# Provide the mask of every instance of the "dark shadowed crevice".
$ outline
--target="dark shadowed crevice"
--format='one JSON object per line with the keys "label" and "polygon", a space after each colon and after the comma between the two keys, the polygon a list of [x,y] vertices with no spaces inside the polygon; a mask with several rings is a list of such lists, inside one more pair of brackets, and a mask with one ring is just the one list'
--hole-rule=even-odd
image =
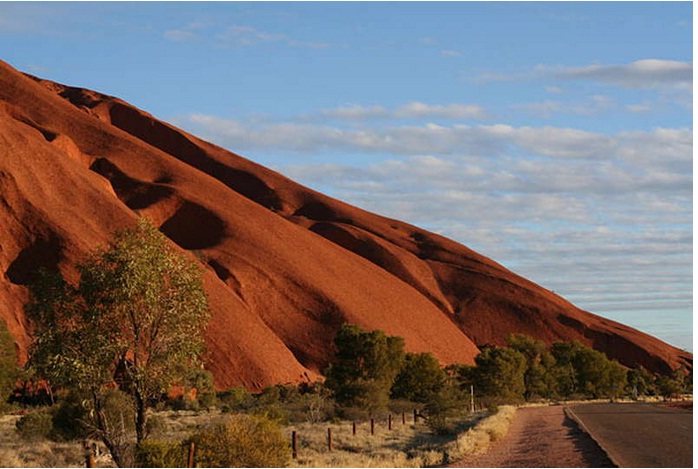
{"label": "dark shadowed crevice", "polygon": [[175,213],[174,215],[161,225],[160,230],[167,236],[182,248],[190,250],[198,249],[202,249],[218,245],[224,236],[225,226],[224,221],[213,212],[202,206],[186,200]]}
{"label": "dark shadowed crevice", "polygon": [[54,271],[58,269],[58,265],[61,259],[61,243],[59,238],[54,233],[48,236],[37,240],[22,250],[10,265],[6,271],[6,275],[11,282],[18,285],[28,285],[32,283],[39,269],[44,268],[48,270]]}
{"label": "dark shadowed crevice", "polygon": [[174,190],[167,186],[156,183],[148,183],[129,177],[116,166],[105,158],[98,158],[90,167],[91,170],[109,180],[118,198],[132,210],[137,210],[144,209],[156,203],[169,197],[174,194]]}

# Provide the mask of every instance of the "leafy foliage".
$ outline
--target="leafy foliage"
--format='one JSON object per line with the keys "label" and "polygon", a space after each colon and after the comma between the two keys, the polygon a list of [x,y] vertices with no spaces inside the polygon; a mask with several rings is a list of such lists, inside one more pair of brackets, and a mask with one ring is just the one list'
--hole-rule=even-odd
{"label": "leafy foliage", "polygon": [[465,397],[462,391],[452,382],[446,382],[435,391],[429,394],[426,400],[424,410],[427,416],[427,424],[434,433],[441,434],[446,434],[451,432],[455,429],[449,424],[449,419],[457,409],[463,408]]}
{"label": "leafy foliage", "polygon": [[195,263],[177,253],[161,233],[145,219],[141,219],[136,227],[119,232],[111,249],[96,252],[78,267],[81,279],[76,287],[69,284],[57,273],[43,272],[31,289],[32,296],[26,310],[35,327],[35,341],[30,352],[30,366],[52,385],[72,390],[90,397],[88,403],[92,422],[119,465],[123,462],[113,441],[120,438],[118,426],[109,421],[105,412],[110,386],[116,383],[131,401],[137,443],[146,437],[146,408],[174,384],[182,385],[192,370],[200,367],[199,357],[203,348],[202,331],[208,319],[207,297],[201,283],[200,272]]}
{"label": "leafy foliage", "polygon": [[662,376],[657,379],[655,384],[657,389],[658,394],[666,399],[667,398],[675,397],[680,394],[683,390],[682,383],[678,380],[674,378],[667,376]]}
{"label": "leafy foliage", "polygon": [[51,435],[51,439],[58,441],[69,441],[87,437],[91,431],[85,422],[89,421],[88,412],[82,404],[83,399],[74,393],[69,393],[60,399],[57,405],[53,406],[52,413],[52,421],[53,429]]}
{"label": "leafy foliage", "polygon": [[436,358],[430,353],[419,353],[417,354],[407,353],[402,368],[396,377],[392,387],[392,398],[409,400],[415,402],[425,403],[442,389],[446,383],[447,377]]}
{"label": "leafy foliage", "polygon": [[181,444],[174,442],[169,442],[158,440],[144,440],[137,446],[135,456],[138,467],[151,468],[170,468],[185,467],[186,455],[185,450]]}
{"label": "leafy foliage", "polygon": [[576,341],[569,343],[556,342],[552,346],[551,351],[556,361],[556,368],[555,372],[560,386],[560,393],[567,397],[576,394],[586,395],[594,398],[603,397],[617,397],[625,388],[627,381],[627,369],[621,366],[618,362],[609,360],[606,355],[583,345]]}
{"label": "leafy foliage", "polygon": [[512,334],[507,337],[507,344],[509,348],[517,351],[525,357],[526,361],[526,370],[524,374],[524,399],[529,400],[538,397],[547,397],[556,394],[556,384],[553,370],[555,366],[555,359],[549,351],[547,346],[544,342],[522,334]]}
{"label": "leafy foliage", "polygon": [[19,376],[19,369],[17,365],[17,355],[14,341],[7,328],[5,323],[0,318],[0,413],[6,406],[7,400],[14,387]]}
{"label": "leafy foliage", "polygon": [[46,410],[43,409],[29,413],[21,417],[16,423],[16,430],[22,439],[29,442],[34,442],[40,440],[47,439],[50,435],[53,429],[52,422],[52,415]]}
{"label": "leafy foliage", "polygon": [[227,423],[215,425],[207,429],[202,430],[192,436],[190,440],[194,442],[196,447],[195,458],[198,465],[202,467],[284,467],[288,464],[290,457],[290,448],[287,439],[282,433],[278,425],[271,420],[261,416],[240,414],[232,417]]}
{"label": "leafy foliage", "polygon": [[401,369],[404,358],[404,341],[401,337],[387,336],[380,330],[366,332],[360,326],[347,324],[341,327],[334,340],[336,351],[335,360],[326,371],[326,387],[332,391],[336,400],[342,405],[352,405],[375,412],[387,406],[393,381]]}
{"label": "leafy foliage", "polygon": [[523,354],[514,349],[503,347],[491,347],[483,350],[475,359],[476,363],[475,378],[480,392],[487,396],[496,397],[508,402],[516,402],[522,400],[526,388],[524,378],[526,370],[526,359]]}

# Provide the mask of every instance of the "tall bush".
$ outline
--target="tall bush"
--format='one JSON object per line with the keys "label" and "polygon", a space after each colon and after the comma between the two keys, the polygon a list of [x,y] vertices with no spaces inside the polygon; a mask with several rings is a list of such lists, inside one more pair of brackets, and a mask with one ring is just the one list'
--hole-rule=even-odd
{"label": "tall bush", "polygon": [[402,368],[396,377],[391,390],[391,397],[398,399],[404,399],[416,402],[425,403],[436,394],[444,387],[447,377],[436,358],[430,353],[407,353]]}
{"label": "tall bush", "polygon": [[7,402],[19,376],[19,369],[17,366],[17,355],[14,341],[4,321],[0,318],[0,412],[3,412],[7,407]]}
{"label": "tall bush", "polygon": [[290,458],[290,445],[287,437],[283,435],[279,426],[270,419],[257,415],[238,414],[234,416],[226,423],[216,425],[200,431],[193,435],[188,441],[195,443],[195,461],[198,467],[284,467],[288,465]]}
{"label": "tall bush", "polygon": [[348,406],[355,406],[366,409],[372,414],[386,408],[389,401],[391,387],[404,361],[404,341],[401,337],[387,336],[383,331],[377,330],[366,332],[360,326],[347,324],[340,328],[334,340],[336,351],[335,359],[325,373],[326,378],[325,385],[333,394],[338,403]]}
{"label": "tall bush", "polygon": [[476,358],[475,380],[479,389],[478,394],[498,398],[506,402],[517,402],[523,399],[525,388],[524,376],[526,371],[526,358],[518,351],[504,347],[491,347],[483,350]]}

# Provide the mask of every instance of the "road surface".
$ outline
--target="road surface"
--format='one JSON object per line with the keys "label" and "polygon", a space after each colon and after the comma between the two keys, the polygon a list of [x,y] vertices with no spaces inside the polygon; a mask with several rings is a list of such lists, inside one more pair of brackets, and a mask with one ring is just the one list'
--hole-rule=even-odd
{"label": "road surface", "polygon": [[530,467],[615,467],[591,437],[581,430],[576,423],[565,415],[562,405],[549,407],[531,407],[518,409],[508,434],[500,440],[494,443],[486,453],[479,455],[471,455],[449,467]]}
{"label": "road surface", "polygon": [[655,404],[633,403],[616,404],[591,404],[575,405],[568,407],[576,417],[616,464],[621,467],[693,467],[692,436],[692,428],[693,420],[691,411],[662,407]]}

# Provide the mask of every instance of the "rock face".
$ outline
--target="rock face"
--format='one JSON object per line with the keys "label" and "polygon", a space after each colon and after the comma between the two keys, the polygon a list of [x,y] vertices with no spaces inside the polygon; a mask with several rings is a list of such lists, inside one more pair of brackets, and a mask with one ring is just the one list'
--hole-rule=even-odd
{"label": "rock face", "polygon": [[207,329],[207,364],[219,387],[242,385],[255,390],[271,384],[315,380],[331,358],[333,333],[346,321],[404,337],[408,351],[430,351],[444,363],[472,363],[482,344],[502,344],[507,333],[520,332],[548,341],[577,339],[624,362],[664,373],[683,364],[692,368],[692,355],[631,328],[578,309],[564,299],[455,242],[413,226],[367,212],[320,194],[239,156],[194,137],[118,99],[87,90],[68,87],[22,74],[0,61],[0,316],[7,324],[25,358],[32,331],[23,313],[28,283],[38,267],[58,268],[68,279],[76,280],[75,265],[88,253],[107,244],[116,230],[133,224],[138,216],[149,217],[179,248],[201,263],[213,317]]}

